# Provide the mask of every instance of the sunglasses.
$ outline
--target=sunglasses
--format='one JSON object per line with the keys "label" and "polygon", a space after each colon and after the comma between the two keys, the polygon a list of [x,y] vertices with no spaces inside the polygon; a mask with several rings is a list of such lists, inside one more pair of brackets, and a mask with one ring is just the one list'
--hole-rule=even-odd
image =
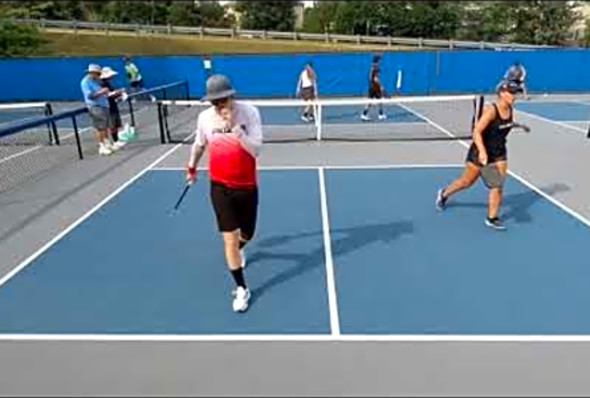
{"label": "sunglasses", "polygon": [[225,99],[220,99],[211,101],[212,105],[217,108],[222,108],[227,107],[230,101],[230,98],[223,98]]}

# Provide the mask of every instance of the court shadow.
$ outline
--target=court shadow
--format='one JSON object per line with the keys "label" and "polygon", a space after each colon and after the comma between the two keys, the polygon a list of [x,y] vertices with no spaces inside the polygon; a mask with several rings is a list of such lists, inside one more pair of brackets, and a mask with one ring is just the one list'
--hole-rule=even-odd
{"label": "court shadow", "polygon": [[[325,251],[323,243],[308,253],[278,253],[264,250],[286,245],[291,242],[306,238],[315,237],[321,242],[323,233],[320,229],[319,231],[290,235],[285,235],[273,237],[262,240],[257,244],[258,250],[249,257],[248,268],[254,267],[263,260],[290,261],[293,265],[283,270],[252,291],[252,303],[273,289],[285,283],[325,264]],[[414,232],[413,223],[408,221],[388,223],[372,224],[356,227],[331,230],[332,244],[332,256],[336,260],[340,257],[376,242],[392,242],[403,236]]]}
{"label": "court shadow", "polygon": [[[504,220],[512,220],[518,223],[529,223],[533,219],[530,212],[530,208],[537,202],[543,198],[541,195],[529,189],[525,192],[505,196],[502,204],[501,215]],[[476,208],[487,209],[487,196],[480,202],[463,202],[459,200],[449,202],[447,208]],[[569,191],[570,189],[568,185],[560,183],[555,183],[548,186],[538,188],[542,191],[552,196],[556,194]]]}

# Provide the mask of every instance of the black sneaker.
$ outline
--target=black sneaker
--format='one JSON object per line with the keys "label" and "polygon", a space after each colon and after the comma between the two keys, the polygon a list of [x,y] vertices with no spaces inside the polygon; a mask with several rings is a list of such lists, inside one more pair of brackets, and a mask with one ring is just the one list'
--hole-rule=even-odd
{"label": "black sneaker", "polygon": [[438,211],[440,211],[444,210],[448,198],[444,197],[443,194],[444,189],[439,189],[437,193],[436,203],[436,207]]}
{"label": "black sneaker", "polygon": [[486,217],[486,218],[485,222],[487,226],[497,230],[505,230],[506,228],[498,216],[493,218]]}

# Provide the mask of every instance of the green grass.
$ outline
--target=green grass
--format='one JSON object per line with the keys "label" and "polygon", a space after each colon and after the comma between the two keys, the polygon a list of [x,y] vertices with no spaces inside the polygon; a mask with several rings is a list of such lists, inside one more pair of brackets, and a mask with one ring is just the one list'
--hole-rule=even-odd
{"label": "green grass", "polygon": [[103,32],[79,31],[75,35],[73,31],[51,29],[42,31],[45,42],[34,55],[41,56],[96,56],[128,54],[133,55],[179,55],[276,53],[328,52],[386,50],[414,50],[415,48],[394,46],[390,47],[364,44],[360,45],[350,44],[301,41],[249,39],[239,39],[191,36],[187,35],[144,35],[140,36],[129,32],[111,32],[108,36]]}

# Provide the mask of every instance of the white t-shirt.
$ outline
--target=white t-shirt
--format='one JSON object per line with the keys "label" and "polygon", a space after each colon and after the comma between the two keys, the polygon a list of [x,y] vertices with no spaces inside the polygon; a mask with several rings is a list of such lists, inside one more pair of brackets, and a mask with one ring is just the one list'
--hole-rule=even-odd
{"label": "white t-shirt", "polygon": [[305,88],[314,87],[314,80],[310,77],[310,73],[305,69],[306,70],[303,70],[300,76],[300,84],[302,88]]}
{"label": "white t-shirt", "polygon": [[233,129],[225,123],[213,106],[201,112],[198,118],[194,146],[209,146],[209,171],[211,180],[223,183],[231,187],[239,188],[252,186],[256,184],[256,158],[259,154],[263,139],[260,114],[257,108],[246,103],[235,101],[232,113]]}

